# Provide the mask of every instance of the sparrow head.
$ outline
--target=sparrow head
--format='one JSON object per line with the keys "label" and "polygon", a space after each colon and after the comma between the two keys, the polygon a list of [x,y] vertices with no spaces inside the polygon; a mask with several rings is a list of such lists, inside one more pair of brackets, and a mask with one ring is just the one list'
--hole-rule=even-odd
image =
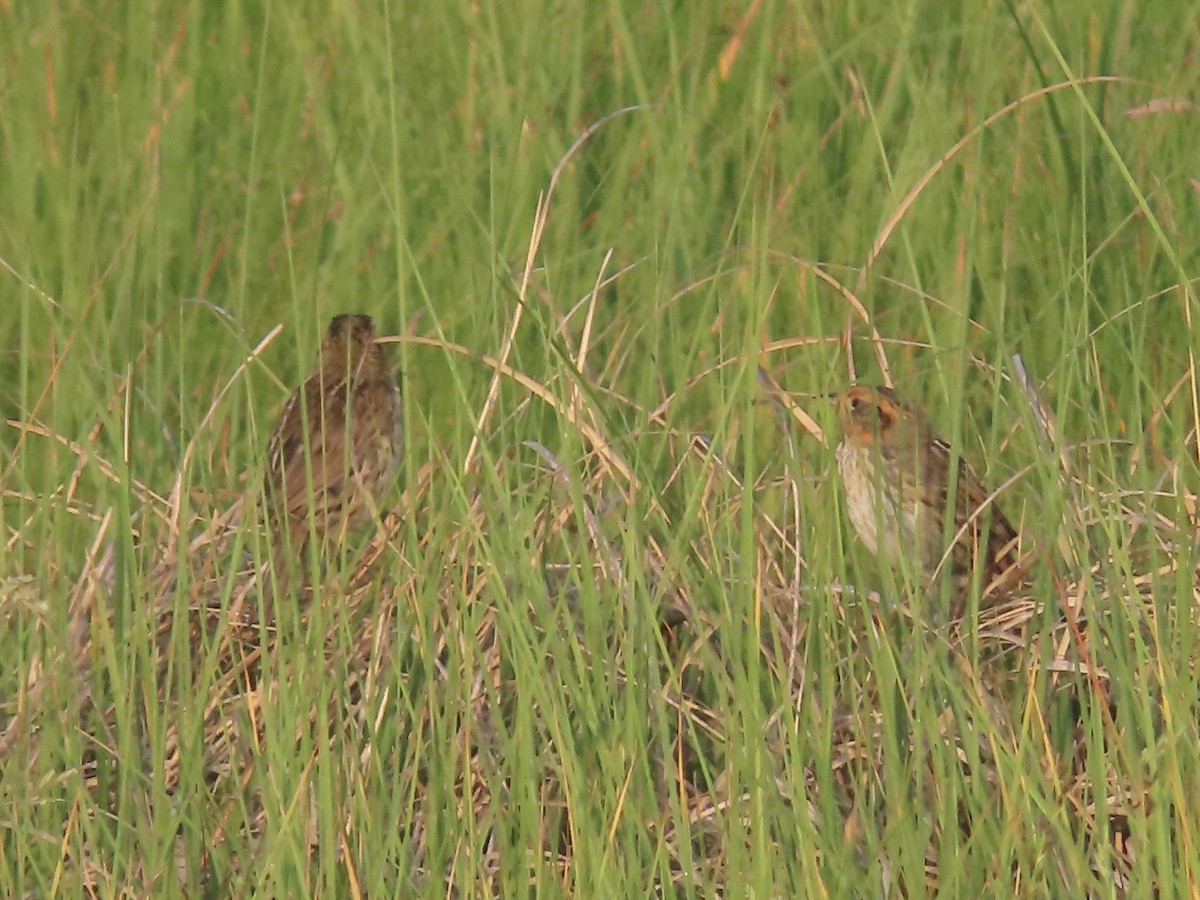
{"label": "sparrow head", "polygon": [[364,314],[341,314],[333,317],[330,322],[326,339],[326,343],[342,342],[350,346],[360,346],[375,340],[376,336],[374,324],[371,316]]}
{"label": "sparrow head", "polygon": [[321,366],[327,372],[345,377],[347,372],[351,373],[357,383],[361,376],[373,377],[382,375],[388,368],[382,348],[378,343],[373,319],[367,314],[341,314],[331,318],[326,337],[320,349]]}
{"label": "sparrow head", "polygon": [[835,403],[846,439],[857,446],[865,447],[890,443],[909,424],[918,424],[919,414],[902,402],[891,389],[884,387],[873,387],[862,385],[854,385],[835,395]]}

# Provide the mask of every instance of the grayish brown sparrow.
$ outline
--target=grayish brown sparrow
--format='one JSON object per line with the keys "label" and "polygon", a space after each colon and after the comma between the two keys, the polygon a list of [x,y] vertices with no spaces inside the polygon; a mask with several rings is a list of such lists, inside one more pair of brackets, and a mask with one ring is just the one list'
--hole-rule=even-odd
{"label": "grayish brown sparrow", "polygon": [[290,398],[270,439],[264,487],[264,512],[272,546],[271,561],[276,597],[283,597],[291,583],[303,583],[307,576],[306,557],[311,548],[325,553],[338,545],[349,531],[363,525],[378,514],[379,506],[395,475],[402,446],[401,396],[370,317],[362,314],[335,315],[320,349],[317,369]]}

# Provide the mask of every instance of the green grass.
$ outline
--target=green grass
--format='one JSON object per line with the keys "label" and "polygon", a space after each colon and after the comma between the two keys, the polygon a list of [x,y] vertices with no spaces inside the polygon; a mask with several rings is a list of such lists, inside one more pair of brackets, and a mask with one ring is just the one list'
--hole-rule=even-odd
{"label": "green grass", "polygon": [[[0,564],[0,895],[17,896],[761,896],[926,895],[1041,896],[1181,894],[1200,878],[1196,697],[1197,305],[1195,108],[1198,80],[1190,56],[1199,13],[1176,4],[751,4],[500,4],[0,4],[0,385],[4,550]],[[840,508],[831,446],[794,420],[758,379],[761,364],[828,433],[836,425],[822,396],[852,380],[892,379],[983,474],[1041,556],[1035,588],[961,637],[876,600],[898,590],[855,541]],[[386,529],[360,536],[309,606],[252,635],[228,626],[239,602],[256,602],[249,574],[262,542],[248,521],[222,518],[256,479],[278,407],[308,369],[329,316],[368,311],[389,332],[406,399],[407,455]],[[1132,834],[1129,861],[1109,850],[1112,826]]]}

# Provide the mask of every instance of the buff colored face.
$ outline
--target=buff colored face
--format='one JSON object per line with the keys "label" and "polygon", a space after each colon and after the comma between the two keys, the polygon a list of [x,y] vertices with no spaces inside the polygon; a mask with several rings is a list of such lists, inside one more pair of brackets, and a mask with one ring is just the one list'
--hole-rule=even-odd
{"label": "buff colored face", "polygon": [[904,417],[904,409],[892,391],[886,388],[874,388],[856,385],[844,391],[837,397],[837,409],[846,437],[861,446],[871,446],[877,441],[880,435],[886,432]]}

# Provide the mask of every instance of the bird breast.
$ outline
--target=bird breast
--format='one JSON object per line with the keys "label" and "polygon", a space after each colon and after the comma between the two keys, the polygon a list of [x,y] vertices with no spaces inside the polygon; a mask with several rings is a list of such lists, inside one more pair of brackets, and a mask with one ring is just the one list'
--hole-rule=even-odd
{"label": "bird breast", "polygon": [[844,441],[837,449],[837,460],[844,487],[848,516],[855,531],[870,552],[896,561],[917,548],[903,546],[904,536],[917,534],[916,510],[909,510],[908,505],[900,503],[898,486],[888,484],[882,473],[877,473],[872,447],[858,447]]}

